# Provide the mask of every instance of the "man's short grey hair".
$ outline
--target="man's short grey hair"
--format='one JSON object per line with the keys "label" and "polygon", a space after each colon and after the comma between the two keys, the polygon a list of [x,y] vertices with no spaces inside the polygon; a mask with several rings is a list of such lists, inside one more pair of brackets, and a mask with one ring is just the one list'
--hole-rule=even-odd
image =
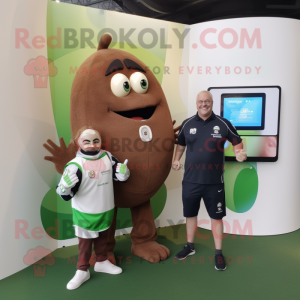
{"label": "man's short grey hair", "polygon": [[204,90],[200,91],[197,95],[196,99],[197,101],[198,96],[203,93],[205,93],[209,94],[212,100],[213,100],[213,96],[210,92],[206,90]]}

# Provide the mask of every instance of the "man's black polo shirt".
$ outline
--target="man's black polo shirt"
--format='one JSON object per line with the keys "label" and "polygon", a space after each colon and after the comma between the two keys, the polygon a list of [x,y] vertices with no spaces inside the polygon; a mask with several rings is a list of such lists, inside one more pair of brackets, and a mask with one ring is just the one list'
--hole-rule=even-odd
{"label": "man's black polo shirt", "polygon": [[181,126],[178,137],[178,144],[182,146],[186,146],[186,152],[185,171],[183,181],[202,184],[214,184],[223,183],[223,174],[225,158],[224,157],[224,144],[228,139],[234,146],[242,142],[242,140],[233,125],[226,119],[216,115],[212,111],[212,115],[205,121],[199,117],[198,112],[194,116],[185,120]]}

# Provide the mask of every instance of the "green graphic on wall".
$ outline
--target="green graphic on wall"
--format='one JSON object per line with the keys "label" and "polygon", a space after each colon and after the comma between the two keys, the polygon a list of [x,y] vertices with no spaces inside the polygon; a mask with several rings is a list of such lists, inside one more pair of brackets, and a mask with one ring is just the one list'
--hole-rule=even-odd
{"label": "green graphic on wall", "polygon": [[258,190],[257,162],[245,162],[241,163],[237,162],[225,162],[225,168],[224,177],[225,187],[226,207],[235,212],[240,213],[244,213],[250,210],[256,201]]}

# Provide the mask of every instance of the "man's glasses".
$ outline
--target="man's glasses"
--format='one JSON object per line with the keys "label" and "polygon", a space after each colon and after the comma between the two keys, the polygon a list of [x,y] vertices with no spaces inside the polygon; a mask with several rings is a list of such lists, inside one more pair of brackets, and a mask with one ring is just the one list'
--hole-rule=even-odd
{"label": "man's glasses", "polygon": [[197,100],[197,103],[201,105],[204,104],[208,104],[212,101],[210,100],[207,99],[207,100],[202,101],[204,100]]}

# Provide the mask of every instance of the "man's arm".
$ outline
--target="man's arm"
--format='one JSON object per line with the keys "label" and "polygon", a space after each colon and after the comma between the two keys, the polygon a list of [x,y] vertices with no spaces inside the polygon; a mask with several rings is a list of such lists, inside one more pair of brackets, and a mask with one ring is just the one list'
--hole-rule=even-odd
{"label": "man's arm", "polygon": [[175,170],[179,170],[180,168],[180,163],[179,161],[181,157],[185,150],[186,146],[184,146],[177,144],[176,148],[175,153],[173,164],[173,167]]}
{"label": "man's arm", "polygon": [[236,158],[236,159],[238,162],[242,162],[246,160],[247,159],[247,155],[245,151],[243,149],[243,144],[242,142],[238,144],[234,146],[233,145],[233,150],[235,154]]}
{"label": "man's arm", "polygon": [[233,150],[235,154],[236,159],[238,162],[242,162],[246,160],[247,158],[246,152],[243,150],[243,146],[242,139],[239,135],[235,128],[231,123],[231,122],[224,118],[221,118],[221,122],[222,121],[226,124],[228,129],[227,134],[227,139],[231,142],[233,146]]}
{"label": "man's arm", "polygon": [[180,130],[177,139],[178,139],[178,143],[176,147],[174,159],[172,168],[173,167],[175,170],[179,170],[180,168],[180,163],[179,161],[181,157],[185,150],[186,146],[185,138],[183,129],[184,125],[187,122],[183,122],[180,128]]}

